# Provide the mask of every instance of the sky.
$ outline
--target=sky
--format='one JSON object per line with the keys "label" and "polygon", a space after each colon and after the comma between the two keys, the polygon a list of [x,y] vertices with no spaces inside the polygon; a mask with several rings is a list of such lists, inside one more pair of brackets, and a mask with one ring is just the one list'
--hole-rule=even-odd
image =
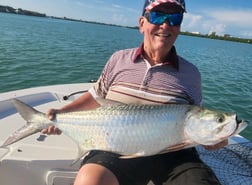
{"label": "sky", "polygon": [[[0,0],[0,5],[6,5],[11,6],[14,8],[21,8],[27,10],[38,11],[36,12],[44,13],[48,16],[68,17],[69,18],[113,24],[125,26],[138,26],[138,20],[142,13],[144,0]],[[186,0],[186,7],[187,13],[185,13],[183,22],[181,28],[182,31],[197,32],[204,34],[208,34],[214,32],[218,35],[228,34],[235,37],[248,38],[252,38],[252,0]]]}

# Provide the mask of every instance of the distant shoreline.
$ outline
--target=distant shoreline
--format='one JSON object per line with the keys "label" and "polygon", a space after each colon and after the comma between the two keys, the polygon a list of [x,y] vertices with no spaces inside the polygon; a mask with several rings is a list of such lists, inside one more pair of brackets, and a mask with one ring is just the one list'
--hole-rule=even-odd
{"label": "distant shoreline", "polygon": [[[22,15],[33,16],[40,17],[57,19],[64,20],[79,22],[89,23],[96,24],[112,26],[129,28],[132,29],[138,29],[138,26],[133,27],[129,26],[124,26],[112,24],[103,23],[91,21],[83,20],[79,19],[75,19],[64,17],[47,16],[45,13],[41,13],[33,11],[28,10],[24,10],[20,8],[17,9],[13,8],[13,7],[0,5],[0,12],[7,13],[17,14]],[[192,36],[206,38],[213,39],[230,41],[243,43],[252,44],[252,39],[242,38],[235,37],[229,36],[220,36],[212,34],[212,35],[197,34],[189,32],[183,32],[182,30],[181,35],[183,35]]]}
{"label": "distant shoreline", "polygon": [[14,7],[0,5],[0,12],[6,13],[10,13],[23,15],[34,16],[42,17],[46,17],[46,14],[41,13],[33,11],[28,10],[24,10],[20,8],[17,9],[13,8]]}

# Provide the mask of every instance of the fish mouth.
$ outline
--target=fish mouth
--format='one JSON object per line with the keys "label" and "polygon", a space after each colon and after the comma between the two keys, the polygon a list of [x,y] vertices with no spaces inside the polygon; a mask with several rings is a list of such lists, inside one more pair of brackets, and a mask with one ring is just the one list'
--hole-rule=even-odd
{"label": "fish mouth", "polygon": [[235,120],[236,118],[236,126],[234,130],[228,137],[232,137],[230,136],[236,135],[243,131],[248,125],[248,121],[246,120],[239,120],[237,116],[236,116]]}
{"label": "fish mouth", "polygon": [[237,115],[235,118],[236,122],[236,125],[233,130],[230,134],[226,136],[221,138],[221,140],[223,140],[227,139],[232,136],[235,135],[236,135],[243,131],[248,125],[248,121],[244,120],[238,120],[238,119]]}
{"label": "fish mouth", "polygon": [[233,134],[230,135],[234,135],[239,133],[245,129],[248,125],[248,121],[246,120],[238,120],[238,118],[236,115],[236,124],[237,122],[236,128],[233,133]]}

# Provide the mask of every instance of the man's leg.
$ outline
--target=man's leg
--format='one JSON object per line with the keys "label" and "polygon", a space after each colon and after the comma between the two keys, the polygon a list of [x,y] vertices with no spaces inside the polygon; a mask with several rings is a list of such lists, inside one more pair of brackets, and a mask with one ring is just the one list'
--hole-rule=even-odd
{"label": "man's leg", "polygon": [[96,164],[84,164],[79,171],[75,180],[74,185],[119,185],[119,184],[116,177],[115,176],[111,171],[104,167],[100,165]]}

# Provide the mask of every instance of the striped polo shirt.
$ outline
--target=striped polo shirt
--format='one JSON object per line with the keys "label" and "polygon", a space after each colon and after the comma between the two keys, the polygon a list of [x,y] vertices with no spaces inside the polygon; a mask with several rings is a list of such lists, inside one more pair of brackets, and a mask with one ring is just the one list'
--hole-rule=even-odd
{"label": "striped polo shirt", "polygon": [[176,50],[174,46],[167,58],[167,62],[151,66],[149,62],[143,57],[143,44],[141,47],[122,50],[115,52],[108,61],[95,85],[89,91],[95,99],[98,97],[117,101],[128,104],[132,103],[143,104],[166,104],[170,103],[193,104],[200,105],[202,97],[201,86],[201,77],[197,68],[192,64],[176,54]]}

